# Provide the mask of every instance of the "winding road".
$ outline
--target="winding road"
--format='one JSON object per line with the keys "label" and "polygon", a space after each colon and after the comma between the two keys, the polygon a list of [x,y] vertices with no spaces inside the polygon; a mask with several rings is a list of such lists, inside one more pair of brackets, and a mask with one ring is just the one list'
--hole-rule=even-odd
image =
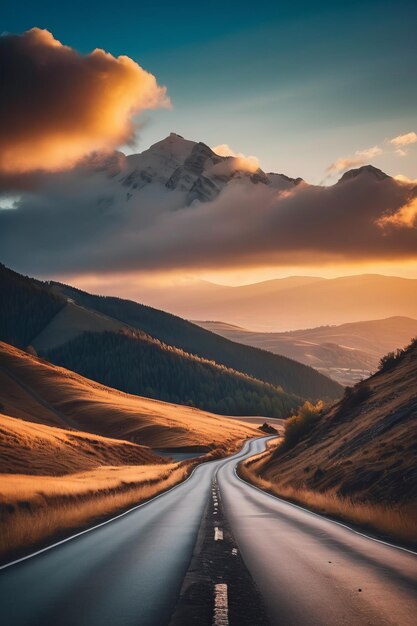
{"label": "winding road", "polygon": [[273,625],[282,626],[390,625],[411,626],[417,622],[417,557],[414,553],[373,540],[348,528],[268,495],[246,484],[236,476],[235,467],[241,459],[263,450],[265,438],[246,443],[241,452],[230,458],[200,465],[188,480],[164,494],[109,522],[83,533],[37,555],[0,569],[0,598],[1,624],[5,626],[161,626],[168,624],[192,556],[201,522],[212,494],[213,479],[217,479],[218,491],[232,531],[242,556],[262,595]]}

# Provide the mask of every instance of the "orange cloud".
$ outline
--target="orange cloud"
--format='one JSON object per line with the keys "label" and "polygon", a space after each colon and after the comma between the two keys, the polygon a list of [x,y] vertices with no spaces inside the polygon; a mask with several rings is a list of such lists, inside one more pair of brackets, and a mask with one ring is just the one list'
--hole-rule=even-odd
{"label": "orange cloud", "polygon": [[414,132],[410,132],[393,138],[388,142],[396,147],[400,147],[409,145],[417,142],[417,134]]}
{"label": "orange cloud", "polygon": [[84,56],[57,41],[50,32],[35,27],[21,35],[5,35],[0,37],[0,59],[2,66],[2,97],[0,101],[0,174],[8,176],[33,172],[65,169],[93,151],[108,151],[133,139],[135,131],[134,115],[146,110],[169,105],[165,87],[158,86],[156,78],[127,56],[115,57],[99,48]]}
{"label": "orange cloud", "polygon": [[217,167],[219,171],[213,172],[219,174],[228,172],[222,171],[227,168],[232,171],[241,170],[252,172],[257,171],[260,167],[259,160],[254,155],[246,156],[241,153],[237,153],[230,148],[228,144],[221,144],[211,149],[218,155],[225,157],[232,157],[228,166],[226,161],[213,167],[213,169]]}
{"label": "orange cloud", "polygon": [[383,150],[377,145],[361,150],[357,150],[353,156],[338,159],[329,166],[326,171],[329,175],[345,171],[351,168],[359,167],[365,164],[370,160],[382,154]]}
{"label": "orange cloud", "polygon": [[411,228],[415,228],[417,221],[417,198],[413,198],[412,200],[403,206],[397,211],[389,215],[381,217],[378,221],[378,225],[382,227],[391,226]]}

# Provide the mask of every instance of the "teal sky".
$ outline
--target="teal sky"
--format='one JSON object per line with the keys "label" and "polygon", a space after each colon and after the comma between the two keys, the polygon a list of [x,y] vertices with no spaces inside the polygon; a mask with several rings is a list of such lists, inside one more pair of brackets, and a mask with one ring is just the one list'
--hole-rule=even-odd
{"label": "teal sky", "polygon": [[417,4],[413,1],[366,0],[362,2],[265,2],[157,3],[120,1],[112,5],[94,0],[88,3],[75,0],[71,3],[27,1],[23,11],[7,0],[0,6],[0,20],[4,32],[21,32],[34,26],[48,29],[61,41],[85,53],[98,46],[116,55],[127,54],[155,75],[160,83],[166,85],[173,104],[172,110],[154,111],[144,118],[137,149],[141,150],[173,131],[192,139],[203,141],[211,146],[226,143],[236,151],[257,156],[264,169],[302,177],[311,182],[324,181],[326,168],[335,160],[378,145],[383,152],[369,161],[393,175],[400,173],[417,179],[417,143],[407,147],[406,155],[400,157],[386,140],[417,130]]}

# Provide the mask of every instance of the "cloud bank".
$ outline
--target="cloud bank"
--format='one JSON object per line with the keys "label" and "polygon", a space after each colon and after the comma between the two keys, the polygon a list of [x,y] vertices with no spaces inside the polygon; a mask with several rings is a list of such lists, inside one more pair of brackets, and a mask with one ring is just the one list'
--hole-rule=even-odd
{"label": "cloud bank", "polygon": [[115,57],[98,48],[89,54],[83,55],[56,40],[49,31],[34,28],[20,35],[0,35],[0,56],[2,91],[0,102],[0,181],[3,187],[30,187],[38,180],[39,172],[66,169],[93,151],[107,151],[133,140],[135,131],[134,115],[144,110],[169,105],[165,88],[158,86],[156,79],[127,56]]}
{"label": "cloud bank", "polygon": [[3,262],[19,270],[45,275],[188,269],[207,269],[299,265],[329,262],[342,264],[358,262],[417,259],[417,187],[414,183],[376,176],[373,171],[365,168],[360,174],[345,178],[331,187],[319,187],[300,184],[289,191],[279,192],[268,185],[253,184],[248,178],[229,184],[214,201],[178,207],[172,204],[179,196],[158,185],[150,185],[137,195],[126,199],[126,190],[117,177],[110,177],[104,172],[74,171],[54,174],[38,192],[24,194],[16,209],[0,211],[0,248]]}

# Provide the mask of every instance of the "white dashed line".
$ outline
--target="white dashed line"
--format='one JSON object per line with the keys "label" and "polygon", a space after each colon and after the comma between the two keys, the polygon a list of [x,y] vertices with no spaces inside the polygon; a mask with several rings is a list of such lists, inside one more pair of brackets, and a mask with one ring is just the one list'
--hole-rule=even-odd
{"label": "white dashed line", "polygon": [[214,605],[213,626],[229,626],[228,607],[228,599],[227,584],[221,583],[215,584],[214,595]]}
{"label": "white dashed line", "polygon": [[216,541],[223,540],[223,532],[220,528],[216,527],[215,526],[214,533],[214,540]]}

